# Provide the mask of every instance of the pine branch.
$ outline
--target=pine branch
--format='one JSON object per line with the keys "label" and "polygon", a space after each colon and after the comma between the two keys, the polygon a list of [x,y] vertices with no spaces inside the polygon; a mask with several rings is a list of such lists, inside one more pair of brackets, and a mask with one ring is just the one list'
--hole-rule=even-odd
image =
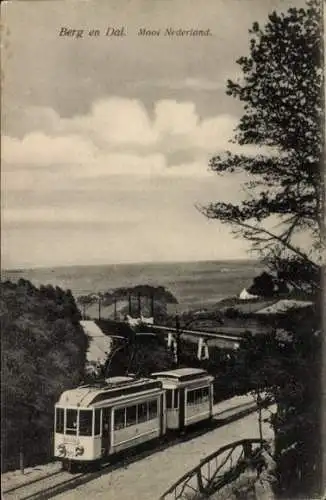
{"label": "pine branch", "polygon": [[[275,241],[282,244],[286,248],[295,254],[301,257],[304,261],[309,262],[315,270],[319,270],[319,266],[314,262],[303,252],[289,241],[289,231],[291,235],[295,228],[295,222],[292,223],[289,229],[280,235],[274,233],[267,229],[260,226],[258,227],[243,221],[240,219],[240,215],[237,217],[233,216],[230,212],[226,214],[218,214],[214,211],[214,207],[202,207],[197,204],[196,208],[209,219],[217,219],[224,223],[228,223],[232,225],[235,225],[243,230],[246,238],[256,243],[271,243]],[[266,237],[259,236],[260,234]]]}

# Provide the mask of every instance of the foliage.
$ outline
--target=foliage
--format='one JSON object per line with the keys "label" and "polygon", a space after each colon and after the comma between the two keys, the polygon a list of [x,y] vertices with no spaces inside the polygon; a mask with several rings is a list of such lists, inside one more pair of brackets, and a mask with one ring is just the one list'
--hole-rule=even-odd
{"label": "foliage", "polygon": [[209,359],[205,360],[198,360],[197,355],[198,345],[185,339],[181,336],[178,343],[178,350],[179,354],[178,359],[178,367],[195,367],[204,369],[214,376],[214,402],[216,403],[232,397],[238,395],[246,394],[251,388],[248,384],[247,369],[243,366],[239,368],[237,352],[231,350],[227,350],[212,346],[209,347]]}
{"label": "foliage", "polygon": [[274,318],[274,333],[255,338],[248,334],[237,355],[235,371],[242,381],[256,396],[263,392],[268,394],[277,404],[277,411],[271,420],[275,433],[275,442],[279,490],[287,499],[303,495],[307,498],[311,498],[318,493],[320,470],[320,408],[318,403],[321,386],[321,338],[318,332],[319,320],[318,307],[312,311],[298,310]]}
{"label": "foliage", "polygon": [[[25,451],[33,449],[34,455],[43,451],[45,440],[51,434],[53,427],[53,405],[62,391],[79,383],[83,376],[87,339],[79,324],[80,315],[71,292],[62,290],[58,287],[42,286],[38,289],[29,282],[22,279],[16,284],[7,281],[0,284],[1,289],[0,306],[2,338],[2,398],[4,410],[2,414],[2,432],[3,456],[5,461],[18,454],[19,446],[25,446]],[[35,455],[26,458],[33,461]]]}
{"label": "foliage", "polygon": [[123,287],[117,288],[111,291],[102,292],[79,296],[77,302],[83,312],[83,316],[86,316],[87,308],[95,304],[99,304],[99,308],[102,307],[116,306],[118,302],[129,302],[126,304],[118,304],[119,311],[111,311],[120,317],[128,314],[134,317],[142,315],[147,316],[154,316],[156,320],[161,321],[165,319],[167,315],[167,304],[177,304],[177,298],[168,290],[162,286],[154,286],[146,285],[138,285],[131,287]]}
{"label": "foliage", "polygon": [[163,286],[157,286],[157,287],[145,284],[143,285],[137,285],[133,287],[121,287],[113,290],[111,294],[109,292],[105,295],[108,297],[125,298],[129,296],[129,295],[138,296],[138,295],[143,297],[152,298],[159,300],[163,300],[167,303],[176,304],[177,300],[173,294]]}
{"label": "foliage", "polygon": [[253,279],[253,283],[252,285],[248,290],[249,293],[265,297],[272,297],[274,294],[274,281],[273,277],[269,274],[265,272],[263,272],[263,273]]}
{"label": "foliage", "polygon": [[[253,157],[249,153],[237,154],[228,151],[211,158],[210,168],[218,174],[242,173],[249,179],[244,186],[244,194],[239,203],[217,201],[201,209],[206,216],[229,225],[236,235],[241,236],[251,243],[253,249],[260,251],[271,270],[297,290],[310,293],[316,301],[316,312],[308,316],[306,311],[286,315],[278,320],[282,332],[281,339],[276,334],[246,339],[246,344],[238,354],[235,368],[256,394],[267,388],[278,404],[278,411],[273,421],[276,437],[276,456],[280,491],[286,498],[297,497],[311,498],[319,495],[320,463],[320,412],[321,342],[318,334],[321,281],[321,265],[325,240],[325,185],[323,167],[325,148],[324,119],[324,76],[323,67],[324,51],[321,0],[308,0],[305,8],[290,8],[286,14],[271,13],[264,28],[254,23],[250,32],[250,54],[238,60],[243,76],[241,80],[227,82],[227,93],[243,103],[244,111],[233,141],[242,146],[255,145],[261,147],[260,153]],[[310,242],[309,248],[299,244],[303,234]]]}
{"label": "foliage", "polygon": [[120,287],[109,291],[96,293],[92,293],[78,297],[78,302],[81,304],[91,304],[101,299],[104,305],[109,305],[113,304],[115,300],[122,300],[131,297],[135,298],[140,297],[152,298],[155,300],[163,300],[167,303],[177,304],[177,298],[168,290],[164,286],[139,285],[131,287]]}
{"label": "foliage", "polygon": [[98,319],[100,320],[95,320],[95,322],[103,332],[104,334],[109,335],[125,337],[127,339],[133,338],[135,332],[128,323],[121,321],[116,321],[109,319]]}
{"label": "foliage", "polygon": [[156,336],[146,333],[134,333],[126,342],[117,341],[117,345],[112,347],[112,356],[110,356],[104,368],[104,373],[106,377],[120,375],[124,375],[131,373],[140,376],[147,376],[156,371],[161,371],[171,369],[174,365],[174,360],[172,351],[168,349],[165,342]]}
{"label": "foliage", "polygon": [[321,416],[320,400],[322,363],[321,354],[322,337],[318,329],[320,322],[319,309],[318,304],[309,308],[289,310],[286,314],[271,315],[265,319],[269,326],[264,335],[254,336],[249,332],[245,334],[238,350],[227,352],[216,347],[209,347],[210,359],[201,361],[197,359],[197,346],[181,338],[180,343],[180,366],[194,366],[206,369],[215,377],[214,386],[214,398],[216,402],[238,395],[252,393],[259,404],[263,395],[266,405],[266,400],[277,404],[277,412],[271,415],[270,421],[275,433],[275,457],[277,464],[278,494],[287,498],[317,498],[321,473],[320,468],[321,463],[320,448]]}
{"label": "foliage", "polygon": [[267,265],[277,276],[279,283],[284,283],[293,290],[290,295],[300,297],[300,296],[318,299],[318,295],[320,292],[320,284],[322,280],[322,267],[315,268],[308,262],[299,256],[295,255],[287,256],[287,258],[282,258],[275,253],[268,260]]}
{"label": "foliage", "polygon": [[107,319],[96,320],[96,323],[105,334],[112,336],[112,344],[111,351],[106,362],[103,366],[100,374],[88,375],[83,382],[89,383],[99,378],[106,378],[131,373],[138,376],[147,376],[156,371],[168,370],[174,366],[174,357],[172,352],[167,346],[165,340],[150,332],[150,327],[141,324],[132,329],[128,323],[115,321]]}
{"label": "foliage", "polygon": [[227,93],[244,103],[244,111],[234,141],[242,145],[256,145],[264,147],[263,151],[254,157],[248,154],[234,154],[230,151],[213,157],[210,162],[211,169],[218,174],[245,173],[250,180],[245,184],[244,199],[238,204],[220,202],[212,203],[202,209],[206,216],[230,225],[235,232],[251,242],[254,249],[259,249],[265,254],[284,255],[284,251],[299,257],[314,270],[319,270],[314,257],[298,246],[297,236],[303,233],[310,234],[313,250],[318,253],[325,236],[324,219],[324,209],[325,185],[321,167],[324,147],[323,122],[323,99],[322,94],[324,79],[322,67],[322,57],[321,0],[311,0],[305,9],[292,8],[285,14],[272,13],[263,29],[255,22],[250,32],[250,55],[237,61],[242,70],[243,80],[235,82],[228,80]]}

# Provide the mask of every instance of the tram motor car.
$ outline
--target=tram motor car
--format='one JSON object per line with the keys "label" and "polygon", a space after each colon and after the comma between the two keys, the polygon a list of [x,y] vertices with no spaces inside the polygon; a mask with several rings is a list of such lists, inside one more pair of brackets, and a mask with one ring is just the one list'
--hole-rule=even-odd
{"label": "tram motor car", "polygon": [[55,406],[54,441],[54,457],[62,462],[63,468],[71,471],[76,464],[83,464],[96,462],[149,441],[158,439],[170,431],[183,430],[195,423],[212,418],[213,390],[213,378],[204,370],[192,368],[183,368],[163,372],[153,373],[149,378],[138,378],[130,376],[111,377],[100,383],[82,386],[63,392]]}

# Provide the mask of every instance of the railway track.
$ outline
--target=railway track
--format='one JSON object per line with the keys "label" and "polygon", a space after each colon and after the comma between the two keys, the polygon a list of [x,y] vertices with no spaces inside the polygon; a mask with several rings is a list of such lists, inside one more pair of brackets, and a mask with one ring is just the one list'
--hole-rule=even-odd
{"label": "railway track", "polygon": [[2,489],[2,494],[8,494],[21,488],[29,486],[40,481],[45,478],[52,477],[53,477],[61,473],[61,470],[56,470],[56,471],[43,475],[37,478],[33,479],[29,481],[23,482],[22,483],[3,490]]}
{"label": "railway track", "polygon": [[3,492],[3,499],[39,500],[47,498],[51,498],[62,492],[72,489],[79,485],[79,483],[82,479],[82,485],[88,474],[82,473],[72,476],[67,472],[59,470],[56,474],[51,474],[39,478],[27,483],[20,485],[5,492]]}
{"label": "railway track", "polygon": [[2,492],[2,496],[3,500],[47,500],[53,498],[62,493],[72,490],[116,469],[120,468],[127,467],[134,462],[145,458],[150,455],[193,439],[246,416],[256,410],[256,406],[252,403],[247,402],[238,405],[232,409],[216,412],[212,421],[204,424],[198,425],[183,435],[166,435],[158,442],[149,442],[137,448],[130,449],[127,456],[122,453],[116,456],[107,463],[103,463],[95,470],[86,470],[82,472],[78,472],[73,475],[65,471],[61,470],[56,471],[44,476],[8,489]]}

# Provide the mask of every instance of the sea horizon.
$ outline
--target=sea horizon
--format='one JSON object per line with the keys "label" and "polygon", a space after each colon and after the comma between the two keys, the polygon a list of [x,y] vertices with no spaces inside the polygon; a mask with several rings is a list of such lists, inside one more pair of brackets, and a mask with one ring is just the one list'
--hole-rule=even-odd
{"label": "sea horizon", "polygon": [[102,263],[64,264],[42,265],[29,266],[1,267],[1,272],[18,272],[48,269],[57,269],[76,268],[95,267],[118,266],[125,266],[129,265],[134,266],[149,265],[168,265],[205,263],[250,262],[261,262],[261,260],[257,258],[245,258],[224,259],[207,259],[185,260],[164,260],[140,261],[110,262]]}
{"label": "sea horizon", "polygon": [[75,298],[93,293],[100,293],[111,292],[120,287],[133,287],[137,285],[163,286],[174,295],[183,311],[190,308],[204,307],[216,303],[225,297],[238,296],[242,289],[250,286],[254,277],[261,273],[264,267],[261,262],[251,259],[231,259],[229,260],[191,261],[179,262],[163,262],[75,265],[33,268],[28,269],[2,270],[1,275],[2,281],[9,280],[16,282],[22,278],[28,280],[36,286],[49,285],[71,290]]}

